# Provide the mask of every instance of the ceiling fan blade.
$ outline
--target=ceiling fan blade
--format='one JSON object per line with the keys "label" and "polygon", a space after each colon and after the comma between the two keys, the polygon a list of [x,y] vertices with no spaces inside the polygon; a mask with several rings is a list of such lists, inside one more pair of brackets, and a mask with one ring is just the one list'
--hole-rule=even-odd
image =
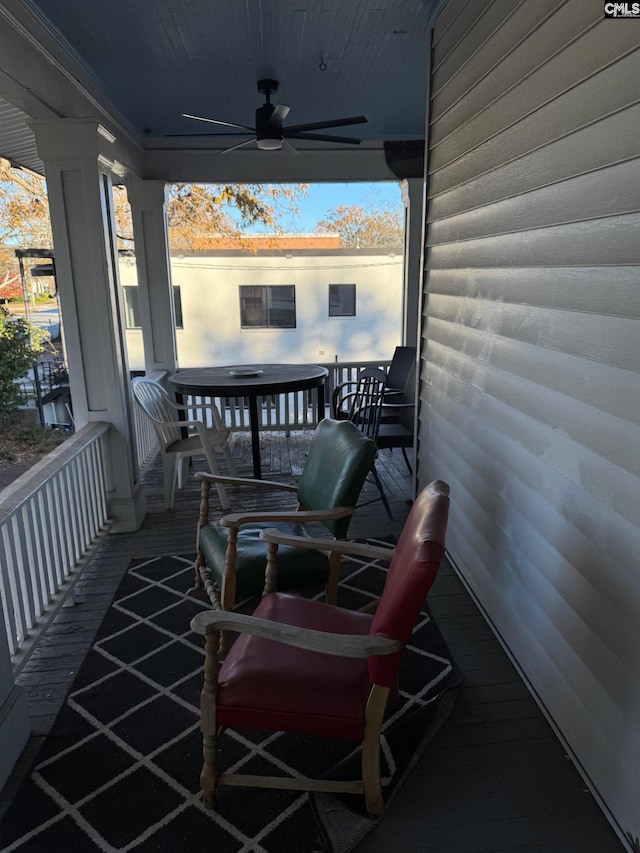
{"label": "ceiling fan blade", "polygon": [[293,146],[283,137],[282,144],[282,150],[286,151],[290,156],[299,156],[299,151]]}
{"label": "ceiling fan blade", "polygon": [[285,129],[284,134],[284,138],[291,138],[303,140],[307,140],[353,144],[360,144],[362,139],[322,134],[298,133],[292,133]]}
{"label": "ceiling fan blade", "polygon": [[250,131],[255,132],[255,128],[248,126],[224,121],[216,120],[209,118],[197,116],[189,114],[182,114],[182,116],[187,118],[196,120],[215,124],[229,127],[238,128],[244,129]]}
{"label": "ceiling fan blade", "polygon": [[287,132],[300,132],[310,130],[330,128],[362,123],[367,123],[367,118],[364,116],[357,116],[353,117],[298,125],[287,128]]}
{"label": "ceiling fan blade", "polygon": [[222,151],[218,153],[222,154],[226,154],[254,143],[257,141],[255,137],[251,139],[228,148]]}
{"label": "ceiling fan blade", "polygon": [[281,126],[284,120],[290,111],[290,107],[286,105],[280,104],[276,104],[271,115],[270,122],[277,124]]}
{"label": "ceiling fan blade", "polygon": [[250,135],[253,136],[255,132],[252,130],[248,131],[244,131],[235,133],[208,133],[204,132],[190,133],[176,133],[164,134],[163,136],[167,138],[172,137],[210,137],[235,139],[241,136],[246,136]]}

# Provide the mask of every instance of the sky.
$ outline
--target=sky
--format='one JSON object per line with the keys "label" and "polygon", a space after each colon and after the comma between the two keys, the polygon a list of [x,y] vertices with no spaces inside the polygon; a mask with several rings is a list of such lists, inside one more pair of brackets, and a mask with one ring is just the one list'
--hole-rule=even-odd
{"label": "sky", "polygon": [[329,210],[340,205],[358,205],[366,208],[385,207],[390,206],[402,210],[401,191],[399,182],[378,182],[374,183],[326,183],[309,185],[307,196],[296,203],[301,213],[299,217],[284,215],[281,220],[281,225],[285,230],[306,233],[315,233],[317,223],[324,218]]}

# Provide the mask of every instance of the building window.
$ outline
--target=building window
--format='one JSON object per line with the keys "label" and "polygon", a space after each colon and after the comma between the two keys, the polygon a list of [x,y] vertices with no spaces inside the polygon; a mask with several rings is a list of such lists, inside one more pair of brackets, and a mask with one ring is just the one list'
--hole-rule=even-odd
{"label": "building window", "polygon": [[329,284],[329,316],[333,317],[356,316],[356,284]]}
{"label": "building window", "polygon": [[273,285],[271,286],[240,286],[241,328],[296,328],[295,285]]}
{"label": "building window", "polygon": [[[141,327],[139,308],[138,290],[138,286],[123,286],[124,303],[125,313],[125,321],[127,329],[135,329]],[[175,325],[176,329],[183,329],[183,323],[180,286],[173,286],[175,318]]]}

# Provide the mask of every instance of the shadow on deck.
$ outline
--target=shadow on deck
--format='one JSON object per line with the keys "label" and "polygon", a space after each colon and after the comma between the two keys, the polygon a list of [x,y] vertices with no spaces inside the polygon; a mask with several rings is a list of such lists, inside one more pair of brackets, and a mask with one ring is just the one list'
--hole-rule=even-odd
{"label": "shadow on deck", "polygon": [[[419,761],[377,828],[358,847],[359,853],[389,853],[394,850],[439,853],[488,853],[492,851],[549,851],[553,853],[618,853],[623,847],[524,684],[446,559],[429,597],[430,608],[464,681],[452,718]],[[139,532],[109,536],[90,559],[76,585],[75,606],[61,611],[44,635],[17,678],[27,695],[34,736],[0,798],[0,817],[30,767],[65,698],[130,560],[172,554],[194,554],[200,483],[190,476],[184,490],[177,492],[173,511],[163,509],[161,468],[158,459],[142,479],[147,494],[148,514]],[[412,479],[399,452],[382,451],[377,466],[392,508],[393,520],[388,519],[373,483],[367,483],[350,527],[351,538],[378,538],[399,533],[409,510],[413,490]],[[265,433],[260,437],[263,478],[289,482],[300,474],[310,433]],[[248,434],[238,433],[232,437],[232,450],[240,475],[251,476],[251,454]],[[261,509],[291,506],[291,495],[260,496]],[[250,507],[245,490],[228,490],[232,505]]]}

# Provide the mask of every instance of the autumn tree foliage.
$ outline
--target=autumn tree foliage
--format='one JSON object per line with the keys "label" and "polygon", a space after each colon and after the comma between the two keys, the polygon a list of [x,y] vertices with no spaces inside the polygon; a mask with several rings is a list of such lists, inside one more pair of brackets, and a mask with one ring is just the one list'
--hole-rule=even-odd
{"label": "autumn tree foliage", "polygon": [[13,250],[21,246],[35,248],[50,248],[52,243],[47,199],[44,179],[34,173],[13,168],[8,160],[0,158],[0,300],[6,301],[23,298],[18,264]]}
{"label": "autumn tree foliage", "polygon": [[401,250],[403,243],[403,225],[400,211],[385,207],[379,208],[354,205],[339,205],[329,210],[324,219],[317,224],[318,231],[326,233],[339,233],[342,246],[352,248],[372,248],[394,250]]}
{"label": "autumn tree foliage", "polygon": [[[243,245],[243,229],[256,225],[275,234],[281,231],[279,221],[282,215],[297,212],[297,200],[306,194],[306,185],[280,186],[257,184],[171,184],[169,188],[169,200],[167,211],[171,249],[177,252],[191,250],[198,237],[223,236],[237,240],[239,247]],[[15,248],[53,248],[45,178],[26,170],[13,168],[10,162],[0,158],[0,299],[21,298],[22,292],[18,266],[14,254]],[[114,189],[114,209],[119,249],[134,249],[131,215],[125,188],[117,185]]]}
{"label": "autumn tree foliage", "polygon": [[[240,248],[247,248],[243,234],[244,229],[258,225],[275,235],[281,232],[280,219],[286,213],[297,213],[297,201],[306,194],[307,185],[292,185],[234,184],[230,185],[210,184],[170,184],[169,189],[169,199],[167,213],[170,247],[173,252],[188,251],[194,248],[200,238],[222,236],[234,239]],[[133,235],[131,218],[124,188],[116,187],[114,193],[119,248],[133,248]]]}

